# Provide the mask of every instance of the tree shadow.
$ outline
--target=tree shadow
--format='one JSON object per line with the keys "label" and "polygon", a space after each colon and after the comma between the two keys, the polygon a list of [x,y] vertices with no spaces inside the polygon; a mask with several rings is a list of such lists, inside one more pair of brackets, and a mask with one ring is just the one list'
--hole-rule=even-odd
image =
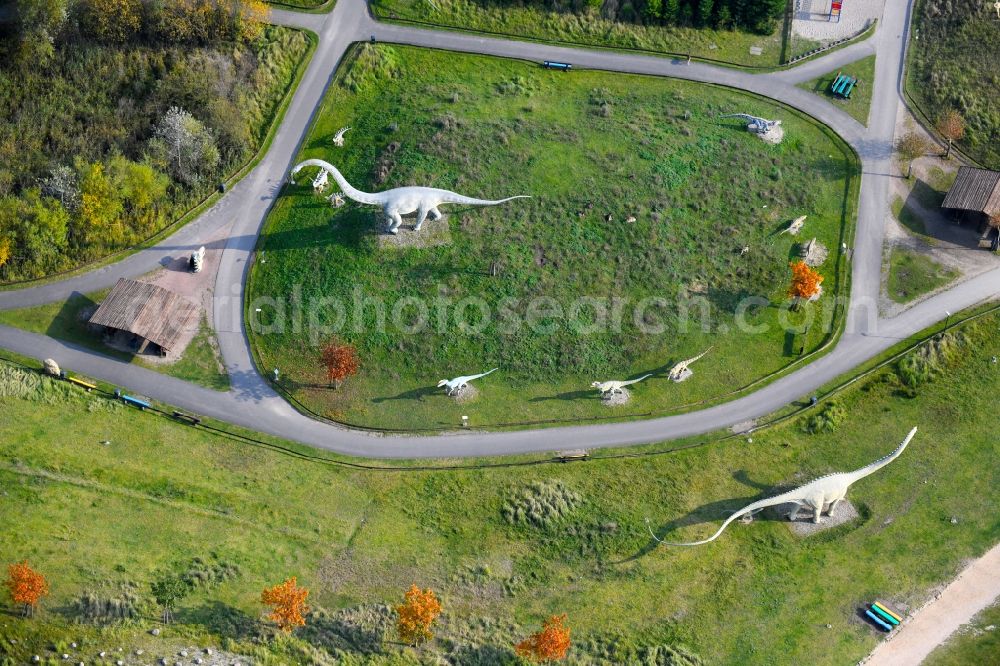
{"label": "tree shadow", "polygon": [[379,404],[390,401],[415,400],[419,402],[423,401],[425,397],[430,397],[440,390],[435,386],[425,386],[405,391],[393,396],[385,396],[371,399],[373,403]]}
{"label": "tree shadow", "polygon": [[[632,555],[617,563],[624,563],[634,561],[656,550],[661,545],[657,539],[670,541],[670,535],[678,529],[706,523],[719,523],[749,504],[788,491],[792,486],[775,486],[752,481],[745,470],[739,470],[732,475],[735,480],[759,491],[755,496],[739,499],[732,498],[710,502],[696,508],[685,515],[662,524],[656,528],[650,527],[656,538],[650,538],[646,545]],[[783,513],[772,510],[766,510],[754,514],[754,520],[777,521],[782,519]],[[696,540],[710,536],[719,528],[717,524],[712,532],[697,538],[691,536],[688,540]],[[779,509],[782,507],[774,507],[768,509]]]}
{"label": "tree shadow", "polygon": [[594,389],[588,390],[578,390],[565,392],[549,396],[540,396],[530,399],[529,402],[536,403],[550,401],[569,401],[587,399],[594,397],[599,397],[598,392]]}
{"label": "tree shadow", "polygon": [[195,608],[181,610],[175,614],[177,620],[183,624],[197,624],[202,626],[210,632],[223,637],[235,640],[242,640],[261,635],[263,626],[257,618],[252,617],[241,611],[219,601],[213,601]]}
{"label": "tree shadow", "polygon": [[298,632],[301,638],[314,645],[332,652],[341,651],[355,652],[365,654],[372,654],[380,652],[383,644],[383,632],[379,629],[360,626],[336,615],[330,616],[318,616],[314,614],[308,618],[307,624]]}

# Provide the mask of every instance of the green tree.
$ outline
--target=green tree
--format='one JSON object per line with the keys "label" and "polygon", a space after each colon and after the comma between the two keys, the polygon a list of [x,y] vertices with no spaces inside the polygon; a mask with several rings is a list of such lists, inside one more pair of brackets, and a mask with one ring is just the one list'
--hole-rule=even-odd
{"label": "green tree", "polygon": [[177,575],[173,573],[164,573],[151,583],[151,591],[154,599],[158,605],[162,607],[162,621],[168,625],[172,620],[172,612],[178,602],[190,593],[191,587]]}
{"label": "green tree", "polygon": [[1,43],[6,44],[5,50],[9,53],[11,59],[22,67],[31,64],[48,62],[54,54],[55,42],[67,19],[67,0],[20,0],[14,4],[13,33],[10,39],[3,39]]}
{"label": "green tree", "polygon": [[115,156],[108,162],[108,174],[113,186],[117,191],[123,202],[124,212],[130,227],[140,231],[145,231],[159,226],[163,218],[162,209],[165,205],[167,192],[169,185],[169,178],[149,165],[136,163],[121,156]]}
{"label": "green tree", "polygon": [[7,275],[12,276],[34,277],[58,268],[63,251],[66,247],[69,215],[57,200],[42,196],[38,188],[30,188],[21,197],[11,196],[0,199],[0,238],[6,239],[7,257],[3,263],[7,263]]}

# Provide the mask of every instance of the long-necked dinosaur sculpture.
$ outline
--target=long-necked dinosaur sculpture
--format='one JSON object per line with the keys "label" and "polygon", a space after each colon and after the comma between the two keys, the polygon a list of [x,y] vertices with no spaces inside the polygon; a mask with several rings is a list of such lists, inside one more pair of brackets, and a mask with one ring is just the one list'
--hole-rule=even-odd
{"label": "long-necked dinosaur sculpture", "polygon": [[869,475],[893,461],[901,454],[917,431],[915,426],[899,446],[890,454],[860,469],[850,472],[836,473],[821,477],[791,491],[752,503],[732,514],[711,538],[694,542],[678,543],[663,541],[650,532],[655,540],[666,545],[681,546],[695,546],[713,541],[736,519],[756,512],[768,507],[791,503],[796,505],[787,517],[793,521],[802,507],[813,509],[813,522],[818,524],[822,512],[830,516],[838,503],[845,498],[848,489],[852,484]]}
{"label": "long-necked dinosaur sculpture", "polygon": [[368,193],[355,189],[335,167],[322,159],[308,159],[296,165],[289,175],[290,182],[294,183],[294,177],[303,167],[316,166],[331,174],[348,198],[362,204],[380,206],[389,223],[388,233],[396,234],[402,223],[401,216],[416,212],[418,217],[413,230],[418,232],[428,215],[435,221],[443,216],[438,207],[443,204],[456,204],[476,206],[494,206],[519,198],[531,198],[525,195],[514,196],[498,200],[487,200],[467,197],[448,190],[417,186],[409,186],[391,189],[380,193]]}

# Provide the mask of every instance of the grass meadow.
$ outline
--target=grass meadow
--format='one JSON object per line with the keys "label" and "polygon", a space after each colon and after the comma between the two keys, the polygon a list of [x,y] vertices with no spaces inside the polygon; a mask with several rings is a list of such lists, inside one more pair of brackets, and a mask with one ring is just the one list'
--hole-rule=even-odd
{"label": "grass meadow", "polygon": [[[700,405],[781,370],[829,340],[836,294],[846,293],[847,269],[839,248],[850,244],[858,179],[854,154],[822,126],[780,105],[728,89],[671,80],[587,71],[549,72],[530,63],[409,48],[364,45],[332,84],[298,158],[323,158],[335,164],[356,187],[372,191],[419,183],[490,199],[524,193],[533,197],[490,208],[445,207],[444,244],[431,247],[386,247],[378,239],[382,223],[376,210],[351,204],[334,209],[312,191],[308,170],[277,199],[260,238],[248,294],[252,343],[263,371],[280,367],[288,394],[323,416],[377,428],[453,428],[464,414],[476,425],[631,417]],[[830,250],[822,266],[824,297],[796,313],[788,308],[789,261],[798,258],[801,244],[815,237]],[[361,372],[336,390],[327,387],[317,348],[332,333],[359,348]],[[462,405],[433,389],[438,379],[481,372],[496,366],[501,370],[477,385],[482,397]],[[778,146],[767,144],[745,130],[742,121],[718,116],[742,110],[782,119],[787,138]],[[635,389],[630,404],[610,410],[589,387],[591,382],[634,377],[655,374]],[[690,380],[677,385],[665,378],[666,369],[711,347]],[[799,237],[780,232],[799,215],[809,216]],[[330,144],[334,133],[350,125],[343,149]],[[381,317],[371,299],[385,302]]]}
{"label": "grass meadow", "polygon": [[[684,650],[711,664],[857,663],[883,636],[858,617],[862,605],[878,598],[905,612],[920,606],[941,585],[1000,538],[995,502],[998,444],[989,418],[1000,375],[991,358],[1000,353],[993,314],[933,342],[836,396],[838,418],[816,435],[811,413],[746,437],[708,437],[624,451],[639,455],[572,463],[440,471],[378,471],[338,466],[344,459],[262,437],[259,444],[186,426],[151,412],[140,412],[8,365],[0,366],[0,501],[9,519],[0,526],[0,553],[5,563],[26,558],[48,577],[52,592],[34,621],[4,616],[0,657],[19,664],[38,652],[52,659],[73,640],[88,664],[101,646],[143,647],[152,660],[178,644],[214,646],[253,656],[255,663],[415,664],[428,662],[514,664],[510,646],[550,614],[566,612],[574,635],[569,664],[640,664],[656,651]],[[806,538],[795,537],[783,520],[763,514],[747,525],[736,522],[715,542],[696,548],[668,548],[651,542],[646,520],[661,537],[684,541],[709,536],[724,517],[753,500],[829,472],[856,469],[891,451],[914,424],[921,430],[898,461],[853,486],[848,497],[861,516],[849,523]],[[416,651],[393,642],[391,609],[411,582],[437,589],[446,610],[435,641]],[[286,639],[267,629],[258,600],[260,589],[292,575],[311,589],[308,625]],[[230,572],[225,576],[198,574],[201,581],[175,610],[177,622],[154,639],[145,630],[158,625],[147,587],[159,571],[176,568]],[[85,618],[77,601],[84,597],[122,600],[136,615],[122,624]]]}

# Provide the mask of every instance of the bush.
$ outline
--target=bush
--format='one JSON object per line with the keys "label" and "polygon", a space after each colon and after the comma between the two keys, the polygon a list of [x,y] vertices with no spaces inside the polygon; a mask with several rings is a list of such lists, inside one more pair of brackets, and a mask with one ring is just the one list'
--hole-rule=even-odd
{"label": "bush", "polygon": [[896,368],[897,374],[904,385],[914,389],[932,380],[949,367],[956,361],[965,342],[965,333],[946,333],[933,339],[898,362]]}
{"label": "bush", "polygon": [[838,402],[829,402],[822,410],[814,414],[807,419],[803,429],[809,434],[830,433],[835,431],[839,425],[843,423],[847,416],[846,411]]}
{"label": "bush", "polygon": [[124,582],[118,588],[91,590],[86,591],[79,596],[74,604],[75,610],[83,619],[93,622],[110,622],[135,618],[142,614],[142,603],[135,584],[130,582]]}
{"label": "bush", "polygon": [[572,491],[560,480],[550,480],[542,482],[536,482],[523,489],[507,500],[501,510],[504,519],[511,524],[527,523],[537,527],[546,527],[566,516],[579,506],[582,501],[580,495]]}

